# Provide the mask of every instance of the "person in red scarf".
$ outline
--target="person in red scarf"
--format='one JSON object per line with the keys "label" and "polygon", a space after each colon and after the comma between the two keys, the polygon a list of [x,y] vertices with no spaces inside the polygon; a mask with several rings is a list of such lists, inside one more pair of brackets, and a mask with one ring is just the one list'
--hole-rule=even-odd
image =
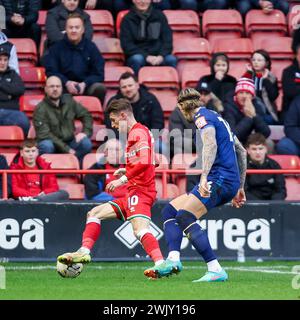
{"label": "person in red scarf", "polygon": [[244,145],[249,135],[254,131],[261,134],[267,138],[271,132],[269,127],[267,123],[265,122],[264,117],[266,113],[266,107],[261,100],[255,99],[255,88],[253,80],[248,78],[240,78],[237,83],[234,96],[232,101],[229,101],[224,104],[224,118],[229,124],[233,132],[237,137]]}
{"label": "person in red scarf", "polygon": [[[56,177],[54,174],[12,174],[12,194],[14,199],[37,201],[50,201],[67,200],[69,197],[68,193],[64,190],[59,190]],[[32,139],[25,139],[21,146],[21,149],[12,162],[10,169],[21,170],[30,170],[43,169],[47,170],[51,169],[51,165],[40,156],[38,152],[37,142]]]}

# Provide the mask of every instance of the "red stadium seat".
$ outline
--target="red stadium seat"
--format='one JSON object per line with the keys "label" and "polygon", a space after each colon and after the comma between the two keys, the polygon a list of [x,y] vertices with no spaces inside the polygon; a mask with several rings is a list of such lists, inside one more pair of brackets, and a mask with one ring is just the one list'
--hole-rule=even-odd
{"label": "red stadium seat", "polygon": [[284,69],[291,65],[291,61],[289,60],[274,60],[276,59],[272,60],[272,67],[271,72],[277,77],[279,89],[280,88],[282,87],[282,74]]}
{"label": "red stadium seat", "polygon": [[98,39],[93,39],[96,45],[100,51],[102,55],[105,60],[105,67],[109,65],[110,66],[123,66],[124,64],[125,59],[123,51],[120,44],[120,40],[116,38],[102,38]]}
{"label": "red stadium seat", "polygon": [[[175,154],[172,160],[172,169],[189,169],[191,164],[197,159],[197,154],[186,153],[182,154]],[[172,177],[173,180],[179,188],[180,194],[185,193],[186,191],[186,176],[185,174],[179,175],[181,174],[173,174]]]}
{"label": "red stadium seat", "polygon": [[106,10],[85,10],[85,12],[89,14],[95,35],[99,35],[103,37],[113,37],[114,35],[114,24],[113,17],[110,11]]}
{"label": "red stadium seat", "polygon": [[211,56],[211,51],[209,42],[203,38],[184,38],[180,39],[174,39],[173,44],[173,54],[176,56],[178,60],[176,69],[181,77],[184,67],[191,64],[193,65],[202,63],[203,67],[208,66]]}
{"label": "red stadium seat", "polygon": [[163,13],[167,16],[168,23],[171,28],[173,32],[173,38],[183,38],[200,37],[200,20],[196,12],[191,10],[164,10]]}
{"label": "red stadium seat", "polygon": [[129,72],[134,73],[132,69],[130,67],[124,66],[106,67],[105,65],[105,81],[104,79],[105,86],[106,88],[115,89],[119,90],[119,79],[122,74],[126,72]]}
{"label": "red stadium seat", "polygon": [[165,91],[155,91],[154,94],[158,100],[162,108],[164,114],[164,118],[169,118],[170,115],[175,108],[177,103],[177,97],[164,92]]}
{"label": "red stadium seat", "polygon": [[287,28],[285,15],[279,10],[274,10],[269,14],[264,14],[262,10],[251,10],[246,14],[245,23],[246,35],[252,39],[256,38],[260,38],[265,39],[269,37],[275,38],[276,37],[285,36],[287,32]]}
{"label": "red stadium seat", "polygon": [[197,85],[201,77],[207,75],[211,73],[210,67],[201,68],[201,67],[196,68],[192,66],[187,66],[183,69],[181,81],[183,89],[189,87],[195,88]]}
{"label": "red stadium seat", "polygon": [[21,111],[25,112],[28,117],[31,118],[32,118],[33,114],[34,111],[38,103],[39,103],[44,99],[44,95],[22,95],[20,99],[20,111]]}
{"label": "red stadium seat", "polygon": [[88,169],[102,158],[104,157],[104,154],[102,153],[98,153],[92,153],[86,154],[83,160],[82,167],[84,169]]}
{"label": "red stadium seat", "polygon": [[116,22],[116,34],[119,39],[120,36],[120,30],[122,21],[124,17],[129,11],[130,10],[121,10],[123,11],[119,11],[117,15]]}
{"label": "red stadium seat", "polygon": [[0,126],[0,146],[3,147],[18,147],[24,139],[24,134],[22,129],[18,126],[17,126],[11,125],[13,126]]}
{"label": "red stadium seat", "polygon": [[63,184],[61,185],[59,181],[60,190],[61,189],[67,191],[69,194],[69,199],[72,200],[81,200],[85,199],[85,191],[84,184],[70,183],[72,184]]}
{"label": "red stadium seat", "polygon": [[169,162],[167,158],[163,154],[157,153],[155,155],[155,159],[156,167],[154,168],[161,170],[170,168],[169,167]]}
{"label": "red stadium seat", "polygon": [[74,96],[74,99],[79,103],[85,107],[92,115],[93,119],[97,122],[102,121],[103,119],[103,110],[101,104],[101,103],[98,98],[91,96]]}
{"label": "red stadium seat", "polygon": [[37,49],[35,43],[32,39],[28,38],[10,38],[9,41],[15,45],[17,53],[19,64],[20,67],[25,66],[36,66],[38,61]]}
{"label": "red stadium seat", "polygon": [[203,13],[202,20],[202,35],[207,38],[212,45],[213,46],[215,42],[221,39],[225,39],[232,38],[236,39],[241,37],[243,32],[243,23],[241,14],[236,10],[207,10]]}
{"label": "red stadium seat", "polygon": [[10,165],[12,161],[16,155],[16,152],[11,152],[13,153],[9,152],[7,152],[3,153],[5,152],[0,152],[0,154],[4,156],[5,157],[8,164],[10,167]]}
{"label": "red stadium seat", "polygon": [[292,177],[285,177],[286,186],[287,192],[287,196],[285,200],[290,201],[300,201],[300,184],[297,179],[296,179]]}
{"label": "red stadium seat", "polygon": [[45,68],[43,67],[20,67],[20,75],[24,83],[26,90],[26,94],[43,94],[46,80]]}
{"label": "red stadium seat", "polygon": [[[51,164],[51,168],[60,170],[63,169],[71,169],[75,170],[80,168],[78,159],[75,155],[67,153],[65,154],[43,154],[42,156],[45,160]],[[75,174],[57,174],[58,180],[60,185],[65,184],[72,183],[78,183],[80,178],[80,176]]]}
{"label": "red stadium seat", "polygon": [[274,160],[280,165],[282,169],[298,169],[300,168],[300,164],[299,157],[295,155],[281,155],[276,154],[272,155],[269,155],[267,156]]}
{"label": "red stadium seat", "polygon": [[93,146],[94,149],[96,149],[107,140],[108,134],[108,133],[107,129],[105,125],[93,124],[93,133],[91,139]]}

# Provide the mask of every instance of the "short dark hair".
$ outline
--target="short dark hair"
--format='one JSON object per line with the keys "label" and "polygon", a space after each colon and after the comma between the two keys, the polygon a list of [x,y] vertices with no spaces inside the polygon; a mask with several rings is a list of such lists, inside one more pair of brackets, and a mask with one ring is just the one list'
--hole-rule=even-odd
{"label": "short dark hair", "polygon": [[79,13],[78,12],[74,12],[74,13],[69,14],[66,20],[66,25],[67,23],[67,21],[74,18],[78,18],[82,21],[83,25],[85,24],[83,16]]}
{"label": "short dark hair", "polygon": [[122,111],[128,111],[132,113],[133,113],[132,107],[130,101],[126,99],[122,98],[120,99],[114,99],[110,102],[105,111],[108,115],[111,113],[118,113]]}
{"label": "short dark hair", "polygon": [[138,82],[138,78],[137,77],[134,73],[127,71],[128,72],[124,72],[123,75],[122,73],[119,79],[119,83],[121,80],[130,79],[128,78],[133,78],[135,82]]}
{"label": "short dark hair", "polygon": [[259,145],[261,144],[267,146],[266,138],[261,134],[259,133],[254,133],[250,135],[249,136],[246,143],[246,148],[247,148],[251,145]]}
{"label": "short dark hair", "polygon": [[27,147],[27,148],[38,147],[38,144],[36,140],[34,139],[26,139],[21,143],[20,148],[22,150]]}

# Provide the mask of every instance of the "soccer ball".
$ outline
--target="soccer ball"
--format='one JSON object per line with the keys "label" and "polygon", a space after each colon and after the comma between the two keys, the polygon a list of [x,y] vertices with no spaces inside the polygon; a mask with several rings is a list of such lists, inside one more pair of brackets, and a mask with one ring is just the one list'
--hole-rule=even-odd
{"label": "soccer ball", "polygon": [[81,263],[76,263],[71,265],[67,265],[62,263],[58,261],[57,264],[56,268],[59,275],[65,278],[75,278],[81,274],[83,268],[83,264]]}

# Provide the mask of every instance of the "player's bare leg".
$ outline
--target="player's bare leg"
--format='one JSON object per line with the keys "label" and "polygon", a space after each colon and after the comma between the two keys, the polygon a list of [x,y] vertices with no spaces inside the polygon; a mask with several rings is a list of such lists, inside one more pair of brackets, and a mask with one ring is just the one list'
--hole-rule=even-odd
{"label": "player's bare leg", "polygon": [[150,278],[156,279],[161,277],[168,276],[172,273],[172,266],[164,261],[157,239],[153,235],[150,230],[150,222],[148,219],[141,217],[136,217],[131,220],[132,225],[133,229],[135,235],[142,245],[147,254],[151,257],[155,264],[154,267],[146,269],[144,272],[144,275]]}
{"label": "player's bare leg", "polygon": [[59,256],[58,256],[57,260],[62,263],[69,265],[75,263],[81,263],[85,264],[91,261],[90,251],[98,238],[100,234],[101,228],[101,220],[110,219],[116,218],[116,214],[113,208],[110,203],[106,203],[95,207],[90,211],[88,212],[87,216],[87,220],[85,229],[83,233],[82,242],[82,246],[77,251],[69,253],[65,253]]}

